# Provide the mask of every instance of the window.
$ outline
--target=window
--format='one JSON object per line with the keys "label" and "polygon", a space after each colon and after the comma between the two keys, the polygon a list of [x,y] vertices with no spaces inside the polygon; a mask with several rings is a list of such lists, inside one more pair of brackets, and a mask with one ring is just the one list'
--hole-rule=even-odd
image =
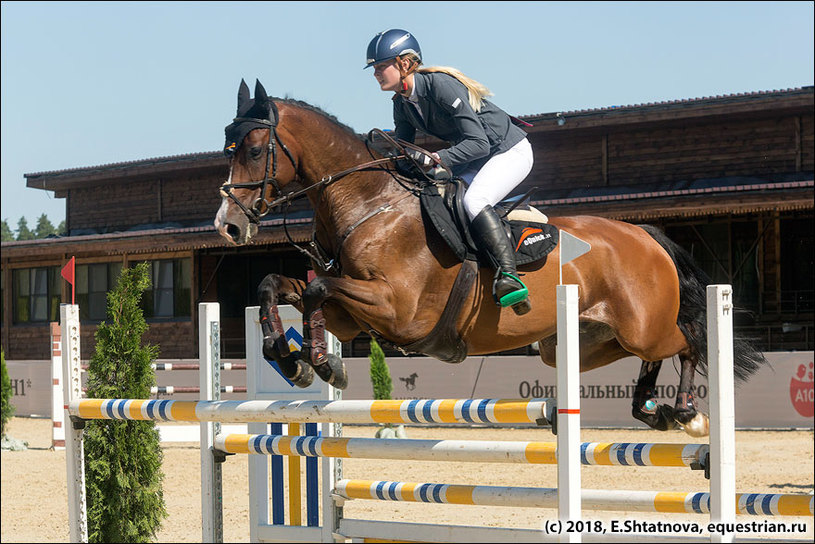
{"label": "window", "polygon": [[149,268],[151,282],[151,286],[144,294],[142,300],[145,317],[163,319],[185,317],[191,317],[191,259],[153,260]]}
{"label": "window", "polygon": [[107,317],[107,293],[115,288],[122,268],[122,263],[97,263],[99,264],[76,265],[76,281],[77,301],[80,311],[80,319],[99,322],[104,321]]}
{"label": "window", "polygon": [[22,269],[13,270],[12,278],[13,286],[13,309],[14,323],[50,322],[59,320],[59,308],[61,296],[61,279],[60,272],[58,267]]}

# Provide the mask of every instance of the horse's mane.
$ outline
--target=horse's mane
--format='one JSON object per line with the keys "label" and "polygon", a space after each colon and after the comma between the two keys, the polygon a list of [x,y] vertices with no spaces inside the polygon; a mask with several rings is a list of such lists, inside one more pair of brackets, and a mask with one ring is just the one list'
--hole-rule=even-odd
{"label": "horse's mane", "polygon": [[350,134],[361,140],[364,140],[364,135],[358,133],[349,126],[341,122],[333,115],[328,113],[319,107],[297,99],[274,97],[271,99],[279,103],[283,103],[291,105],[314,112],[324,117]]}

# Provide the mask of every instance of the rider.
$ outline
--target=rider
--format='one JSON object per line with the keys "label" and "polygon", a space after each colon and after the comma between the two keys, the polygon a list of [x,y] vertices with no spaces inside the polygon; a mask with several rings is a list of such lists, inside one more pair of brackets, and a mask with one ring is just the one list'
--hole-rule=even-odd
{"label": "rider", "polygon": [[[368,45],[366,68],[374,66],[374,75],[382,90],[393,92],[395,133],[397,138],[413,143],[417,129],[451,143],[451,147],[432,154],[435,160],[451,169],[453,173],[469,184],[464,199],[464,206],[477,240],[485,246],[496,268],[493,293],[497,303],[503,307],[511,306],[518,316],[529,311],[528,289],[518,277],[513,248],[494,206],[527,177],[533,165],[533,153],[524,131],[513,124],[508,114],[483,97],[493,95],[487,88],[454,68],[442,67],[422,67],[422,55],[418,42],[411,33],[400,29],[391,29],[377,34]],[[436,165],[424,154],[411,155],[432,173]]]}

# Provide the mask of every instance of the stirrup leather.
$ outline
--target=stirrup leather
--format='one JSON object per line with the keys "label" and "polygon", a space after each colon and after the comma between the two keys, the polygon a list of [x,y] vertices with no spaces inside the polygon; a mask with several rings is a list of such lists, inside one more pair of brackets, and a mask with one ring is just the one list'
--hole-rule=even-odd
{"label": "stirrup leather", "polygon": [[[504,295],[498,300],[500,306],[505,308],[512,306],[527,299],[528,295],[528,289],[522,281],[517,276],[505,272],[501,272],[501,275],[511,278],[518,282],[521,286],[521,288]],[[497,282],[500,277],[495,280]]]}

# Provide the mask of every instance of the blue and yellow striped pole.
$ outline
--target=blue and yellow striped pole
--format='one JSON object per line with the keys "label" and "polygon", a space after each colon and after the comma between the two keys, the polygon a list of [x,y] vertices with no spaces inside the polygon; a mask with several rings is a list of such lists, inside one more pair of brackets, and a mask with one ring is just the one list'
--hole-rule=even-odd
{"label": "blue and yellow striped pole", "polygon": [[370,424],[374,423],[423,424],[465,423],[470,424],[502,424],[537,423],[546,416],[547,399],[426,399],[402,400],[276,401],[253,400],[241,401],[183,401],[164,399],[135,400],[131,399],[83,399],[70,402],[69,414],[86,419],[117,419],[237,423],[274,421],[284,423],[299,423],[318,422]]}
{"label": "blue and yellow striped pole", "polygon": [[[439,461],[547,464],[556,464],[556,443],[542,442],[445,440],[382,439],[242,434],[226,434],[216,437],[214,448],[227,453],[347,458]],[[582,443],[581,448],[581,462],[587,465],[689,467],[703,459],[708,450],[707,444],[610,443]]]}
{"label": "blue and yellow striped pole", "polygon": [[[336,483],[335,494],[346,499],[355,499],[493,506],[557,508],[557,488],[536,488],[400,482],[344,479]],[[581,495],[581,508],[589,510],[625,511],[706,514],[710,513],[710,494],[705,492],[668,492],[583,489]],[[744,515],[789,516],[813,516],[813,496],[776,494],[750,494],[742,493],[736,495],[737,513]]]}

